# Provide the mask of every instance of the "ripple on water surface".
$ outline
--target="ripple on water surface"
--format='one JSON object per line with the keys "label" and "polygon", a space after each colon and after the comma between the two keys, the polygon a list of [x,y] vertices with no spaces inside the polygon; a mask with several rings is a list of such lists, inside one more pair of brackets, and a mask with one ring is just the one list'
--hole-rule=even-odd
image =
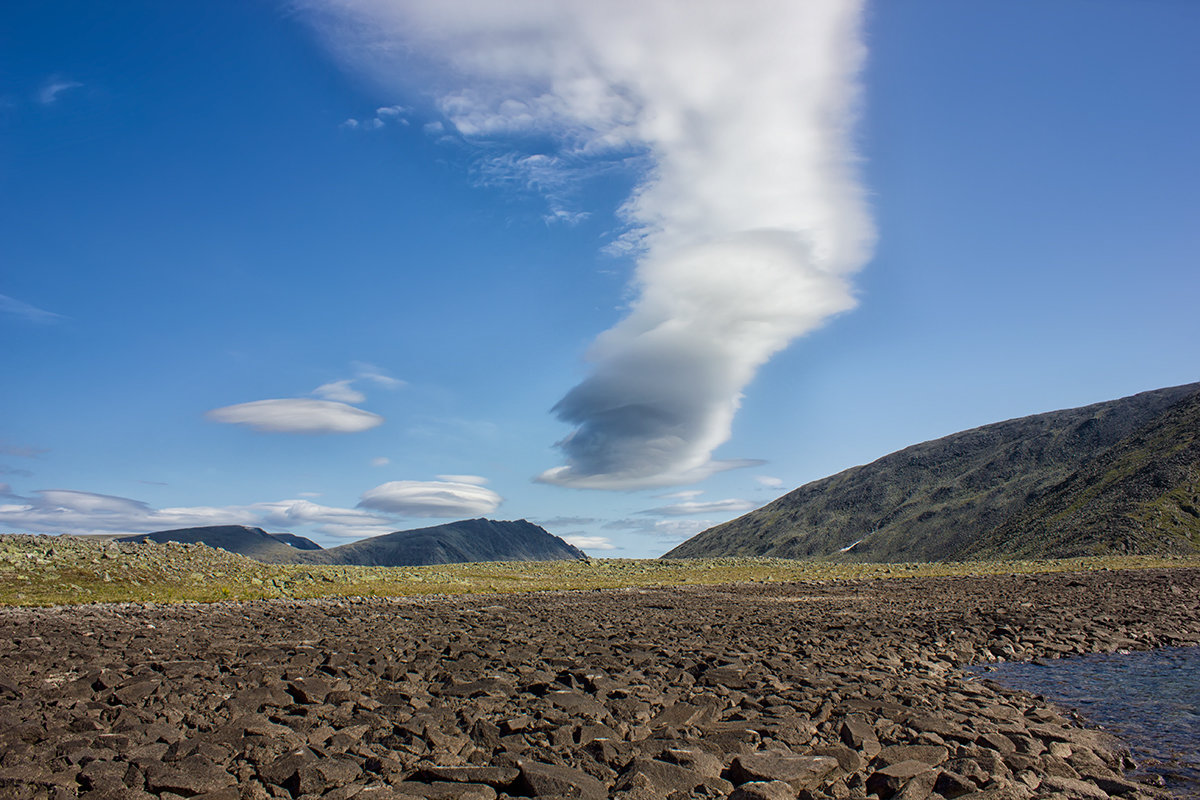
{"label": "ripple on water surface", "polygon": [[1164,776],[1167,788],[1181,797],[1200,798],[1200,647],[1179,647],[1132,653],[1091,655],[1034,663],[1006,663],[976,668],[977,673],[1006,686],[1039,694],[1060,705],[1076,709],[1082,716],[1121,737],[1130,747],[1142,771]]}

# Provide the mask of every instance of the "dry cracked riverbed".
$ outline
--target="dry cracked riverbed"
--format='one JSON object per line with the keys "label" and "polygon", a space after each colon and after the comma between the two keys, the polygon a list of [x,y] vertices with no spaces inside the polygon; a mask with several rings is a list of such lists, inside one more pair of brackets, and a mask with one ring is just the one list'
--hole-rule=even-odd
{"label": "dry cracked riverbed", "polygon": [[976,662],[1200,643],[1200,569],[1180,568],[1106,572],[875,580],[392,599],[288,600],[176,605],[116,605],[0,609],[0,796],[7,798],[205,798],[209,800],[554,797],[925,798],[1159,797],[1163,790],[1127,779],[1130,763],[1120,744],[1036,698],[970,678],[958,667]]}

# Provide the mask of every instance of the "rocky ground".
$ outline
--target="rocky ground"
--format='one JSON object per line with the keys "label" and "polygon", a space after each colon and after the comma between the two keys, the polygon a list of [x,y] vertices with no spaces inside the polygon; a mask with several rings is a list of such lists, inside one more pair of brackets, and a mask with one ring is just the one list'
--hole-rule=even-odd
{"label": "rocky ground", "polygon": [[959,666],[993,660],[1200,643],[1200,569],[1178,568],[1111,572],[951,577],[392,599],[289,600],[163,605],[114,605],[0,609],[0,796],[7,798],[204,798],[208,800],[562,797],[681,798],[1086,798],[1163,796],[1162,790],[1127,779],[1130,762],[1119,744],[1040,700],[969,677]]}

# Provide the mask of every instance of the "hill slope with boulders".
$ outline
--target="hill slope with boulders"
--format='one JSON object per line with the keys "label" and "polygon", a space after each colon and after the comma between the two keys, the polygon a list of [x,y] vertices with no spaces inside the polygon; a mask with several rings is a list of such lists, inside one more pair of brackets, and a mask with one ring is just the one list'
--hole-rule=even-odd
{"label": "hill slope with boulders", "polygon": [[124,537],[120,541],[138,542],[148,539],[158,542],[202,543],[269,563],[295,563],[366,566],[414,566],[453,563],[499,561],[542,561],[587,559],[582,551],[526,520],[506,521],[475,519],[372,537],[325,550],[307,539],[289,534],[269,534],[258,528],[243,526],[213,526],[165,531],[139,536]]}
{"label": "hill slope with boulders", "polygon": [[1163,554],[1200,552],[1200,387],[1199,383],[1142,393],[1122,399],[996,423],[909,447],[873,462],[800,487],[764,507],[702,532],[665,554],[664,558],[752,556],[882,562],[959,560],[969,558],[1042,558],[1119,553]]}
{"label": "hill slope with boulders", "polygon": [[147,534],[119,537],[115,541],[135,543],[148,540],[159,543],[172,542],[191,544],[199,543],[259,560],[277,563],[288,563],[292,553],[302,550],[321,550],[320,546],[308,539],[290,534],[271,534],[260,528],[240,525],[219,525],[167,530]]}

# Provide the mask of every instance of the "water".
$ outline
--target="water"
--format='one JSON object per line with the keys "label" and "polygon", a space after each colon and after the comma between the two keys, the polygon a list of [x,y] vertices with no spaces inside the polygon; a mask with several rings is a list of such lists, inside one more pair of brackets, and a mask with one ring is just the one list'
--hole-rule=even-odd
{"label": "water", "polygon": [[1130,746],[1140,771],[1163,776],[1167,788],[1181,797],[1200,798],[1200,647],[1181,647],[1123,654],[1100,654],[1033,663],[1005,663],[976,668],[977,673],[1002,685],[1040,695],[1060,705],[1077,710],[1086,719],[1121,737]]}

